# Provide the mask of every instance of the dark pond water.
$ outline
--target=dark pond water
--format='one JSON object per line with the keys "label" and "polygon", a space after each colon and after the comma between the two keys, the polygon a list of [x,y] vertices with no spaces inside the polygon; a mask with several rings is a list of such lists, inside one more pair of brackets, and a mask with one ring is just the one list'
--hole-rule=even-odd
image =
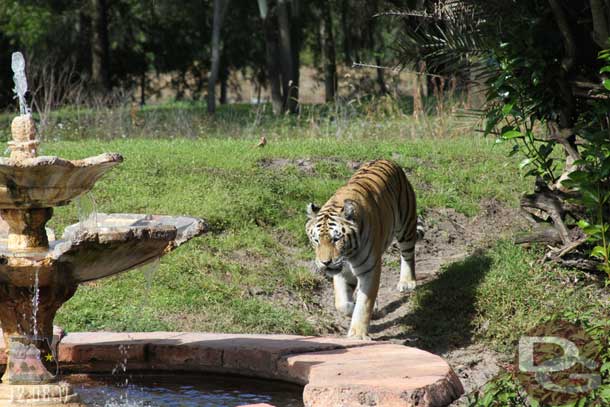
{"label": "dark pond water", "polygon": [[278,407],[303,407],[302,396],[302,387],[281,382],[222,375],[176,375],[131,375],[127,378],[89,375],[73,375],[63,378],[74,385],[76,391],[80,394],[82,402],[94,407],[234,407],[259,403],[268,403]]}

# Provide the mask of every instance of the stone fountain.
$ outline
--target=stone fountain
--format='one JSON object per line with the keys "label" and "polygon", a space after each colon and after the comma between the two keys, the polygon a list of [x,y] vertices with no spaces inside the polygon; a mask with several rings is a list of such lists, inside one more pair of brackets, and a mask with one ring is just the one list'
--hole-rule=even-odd
{"label": "stone fountain", "polygon": [[69,384],[58,380],[56,351],[53,345],[53,320],[58,309],[74,295],[80,283],[102,278],[150,263],[192,238],[205,232],[205,223],[197,218],[124,214],[94,214],[86,221],[67,227],[61,239],[55,240],[45,225],[53,215],[53,207],[66,205],[91,190],[98,179],[123,160],[122,155],[111,153],[73,161],[54,157],[37,155],[39,143],[36,137],[35,125],[26,101],[27,83],[25,79],[23,58],[20,53],[14,53],[12,66],[15,76],[15,92],[19,98],[21,114],[14,119],[11,126],[12,141],[9,140],[10,158],[0,158],[0,215],[4,221],[0,226],[0,318],[7,354],[7,365],[0,387],[0,406],[19,404],[49,406],[60,405],[80,406],[79,398]]}

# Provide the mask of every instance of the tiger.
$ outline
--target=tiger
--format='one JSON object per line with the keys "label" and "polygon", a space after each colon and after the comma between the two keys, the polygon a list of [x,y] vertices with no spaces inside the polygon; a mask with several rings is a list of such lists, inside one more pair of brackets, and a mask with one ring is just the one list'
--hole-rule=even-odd
{"label": "tiger", "polygon": [[364,164],[321,208],[313,203],[307,205],[306,233],[315,252],[316,270],[333,279],[335,308],[344,315],[352,317],[347,337],[358,339],[369,339],[368,332],[380,283],[382,256],[395,237],[398,244],[401,259],[400,276],[397,288],[401,293],[416,289],[415,260],[415,244],[423,235],[423,222],[417,216],[415,192],[401,167],[395,162],[388,160],[376,160]]}

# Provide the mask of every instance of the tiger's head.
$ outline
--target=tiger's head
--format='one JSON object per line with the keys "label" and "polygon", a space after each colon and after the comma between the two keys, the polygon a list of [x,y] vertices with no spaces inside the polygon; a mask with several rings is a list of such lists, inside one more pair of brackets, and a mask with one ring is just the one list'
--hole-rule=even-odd
{"label": "tiger's head", "polygon": [[331,276],[341,272],[344,260],[357,251],[359,242],[358,235],[358,224],[356,220],[358,213],[356,201],[345,199],[342,207],[334,206],[327,206],[321,211],[319,207],[312,203],[308,204],[307,209],[308,220],[306,226],[306,232],[316,255],[315,263],[318,271]]}

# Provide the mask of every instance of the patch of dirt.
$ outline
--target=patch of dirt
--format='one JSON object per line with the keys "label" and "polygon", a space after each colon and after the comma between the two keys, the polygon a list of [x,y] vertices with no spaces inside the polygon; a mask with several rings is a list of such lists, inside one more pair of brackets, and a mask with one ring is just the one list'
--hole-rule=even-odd
{"label": "patch of dirt", "polygon": [[[494,377],[500,372],[500,364],[507,360],[506,356],[489,350],[479,345],[471,345],[466,347],[447,352],[442,356],[449,362],[460,379],[465,391],[465,395],[472,393]],[[464,396],[452,403],[449,407],[459,407],[465,404],[466,400]]]}
{"label": "patch of dirt", "polygon": [[[345,161],[344,159],[330,157],[328,158],[307,158],[299,159],[277,158],[264,158],[258,161],[258,166],[263,169],[278,171],[293,167],[303,174],[313,176],[317,174],[316,165],[321,164],[333,165],[338,167],[345,166],[350,172],[354,172],[360,168],[366,161],[352,160]],[[431,183],[421,179],[410,179],[414,171],[414,165],[403,167],[403,170],[418,191],[426,190],[430,190],[432,187]],[[423,166],[429,168],[434,164],[416,157],[415,162],[417,166]],[[392,153],[391,158],[394,160],[401,160],[404,155],[397,153]]]}
{"label": "patch of dirt", "polygon": [[337,165],[345,165],[349,170],[354,171],[360,168],[364,162],[363,161],[351,160],[346,161],[339,158],[334,158],[299,159],[273,158],[267,158],[259,160],[258,164],[261,168],[273,170],[282,170],[288,167],[295,167],[304,174],[311,175],[316,175],[315,165],[321,163]]}
{"label": "patch of dirt", "polygon": [[267,265],[270,263],[269,259],[260,255],[249,250],[244,249],[240,249],[229,253],[227,256],[229,260],[238,264],[242,266],[247,267],[253,263],[263,265]]}

